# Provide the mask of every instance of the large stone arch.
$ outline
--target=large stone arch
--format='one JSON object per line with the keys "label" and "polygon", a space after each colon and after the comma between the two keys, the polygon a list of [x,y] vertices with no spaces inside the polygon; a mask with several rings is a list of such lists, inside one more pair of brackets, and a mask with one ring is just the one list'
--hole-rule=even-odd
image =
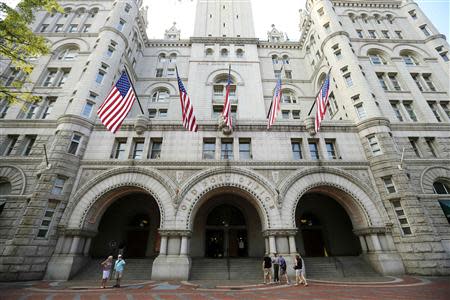
{"label": "large stone arch", "polygon": [[[174,219],[174,207],[172,204],[175,197],[175,188],[173,183],[166,177],[158,173],[154,170],[135,167],[126,167],[124,168],[117,168],[104,172],[93,179],[79,189],[73,197],[72,205],[68,207],[65,217],[67,225],[67,229],[95,230],[102,215],[110,204],[123,194],[133,192],[146,192],[154,198],[158,205],[160,212],[160,227],[162,228],[171,223]],[[113,190],[117,194],[113,197],[110,196]]]}
{"label": "large stone arch", "polygon": [[251,201],[259,213],[263,229],[276,228],[281,226],[281,221],[277,203],[278,196],[275,188],[266,180],[254,172],[240,168],[214,168],[199,174],[186,183],[181,190],[179,207],[176,216],[176,224],[178,229],[191,230],[193,225],[193,220],[196,212],[206,197],[217,189],[230,188],[232,193],[237,193]]}
{"label": "large stone arch", "polygon": [[433,166],[426,169],[422,172],[420,182],[423,194],[434,194],[434,190],[433,185],[434,182],[439,179],[443,179],[450,180],[450,168],[446,167],[437,166]]}
{"label": "large stone arch", "polygon": [[309,191],[315,191],[326,194],[332,197],[341,204],[348,214],[355,230],[373,227],[381,228],[384,227],[388,219],[385,211],[380,208],[381,203],[375,191],[366,185],[360,182],[353,176],[343,171],[331,168],[322,167],[310,169],[296,174],[284,181],[280,190],[280,195],[283,199],[282,212],[281,218],[286,222],[285,226],[296,227],[295,220],[295,212],[298,204],[302,196]]}
{"label": "large stone arch", "polygon": [[11,190],[10,195],[23,195],[25,191],[26,183],[26,178],[24,172],[19,168],[15,166],[5,165],[0,165],[0,178],[5,178],[11,185]]}

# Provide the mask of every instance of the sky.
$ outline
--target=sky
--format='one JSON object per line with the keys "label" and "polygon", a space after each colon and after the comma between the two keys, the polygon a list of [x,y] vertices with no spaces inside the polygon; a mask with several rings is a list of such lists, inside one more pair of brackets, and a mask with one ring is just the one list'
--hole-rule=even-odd
{"label": "sky", "polygon": [[[271,25],[275,24],[277,29],[286,33],[291,41],[299,40],[299,9],[305,9],[305,0],[252,0],[253,12],[256,33],[258,38],[263,39],[267,39],[267,31],[271,30]],[[197,0],[144,0],[144,5],[149,5],[148,17],[149,21],[148,34],[149,38],[154,38],[158,39],[163,37],[165,30],[170,28],[174,22],[177,22],[177,26],[181,31],[182,38],[189,38],[193,33],[195,13],[195,9]],[[439,31],[449,37],[449,30],[450,0],[415,0],[425,12]]]}
{"label": "sky", "polygon": [[[271,25],[275,24],[278,30],[285,32],[292,41],[298,40],[299,36],[299,9],[305,9],[305,0],[252,0],[256,35],[261,39],[267,39],[267,31],[271,30]],[[162,38],[166,29],[168,29],[172,26],[173,22],[177,22],[177,26],[181,31],[182,38],[189,38],[193,33],[195,10],[197,0],[144,0],[144,5],[149,6],[148,21],[149,19],[148,34],[149,38]],[[448,38],[450,27],[449,21],[450,11],[450,0],[416,0],[425,13],[441,33],[445,34]],[[18,4],[19,0],[6,0],[5,3],[11,6]]]}

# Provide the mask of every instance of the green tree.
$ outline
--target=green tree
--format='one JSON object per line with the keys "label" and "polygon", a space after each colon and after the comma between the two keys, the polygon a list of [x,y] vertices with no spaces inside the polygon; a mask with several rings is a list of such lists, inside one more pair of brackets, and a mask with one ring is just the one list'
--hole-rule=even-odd
{"label": "green tree", "polygon": [[[44,9],[50,12],[63,12],[62,8],[57,4],[56,0],[22,0],[15,9],[0,1],[0,17],[5,17],[0,20],[0,56],[3,62],[11,62],[10,67],[14,69],[15,76],[2,77],[0,81],[0,99],[4,99],[10,103],[21,102],[36,102],[40,99],[30,93],[30,83],[27,76],[33,71],[33,66],[29,61],[29,57],[38,57],[48,54],[50,50],[44,37],[36,34],[32,31],[30,25],[34,22],[34,17],[33,13],[38,10]],[[5,74],[11,75],[8,68]]]}

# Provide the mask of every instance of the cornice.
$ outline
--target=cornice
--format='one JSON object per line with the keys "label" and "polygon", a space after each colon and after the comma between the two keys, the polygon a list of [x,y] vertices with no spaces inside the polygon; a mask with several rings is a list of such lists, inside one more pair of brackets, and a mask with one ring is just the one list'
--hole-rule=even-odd
{"label": "cornice", "polygon": [[396,0],[331,0],[334,6],[359,7],[381,8],[399,8],[402,3],[402,1]]}
{"label": "cornice", "polygon": [[222,44],[226,43],[233,44],[257,44],[261,41],[257,38],[249,38],[229,37],[191,37],[190,40],[191,43],[207,43]]}
{"label": "cornice", "polygon": [[47,120],[25,119],[0,119],[0,128],[36,128],[34,129],[42,128],[46,128],[55,129],[57,125],[57,121],[55,120]]}
{"label": "cornice", "polygon": [[394,123],[391,123],[391,130],[394,131],[418,131],[422,132],[427,131],[441,131],[450,132],[450,123],[427,123],[407,122],[398,122]]}
{"label": "cornice", "polygon": [[90,130],[92,130],[94,127],[94,123],[90,120],[81,117],[81,116],[70,114],[66,114],[57,119],[57,123],[58,125],[66,123],[76,124],[77,125],[82,126]]}
{"label": "cornice", "polygon": [[159,229],[158,231],[161,236],[171,236],[180,237],[178,236],[185,237],[191,237],[192,235],[192,231],[188,230],[172,229],[167,229],[161,228],[163,229]]}
{"label": "cornice", "polygon": [[369,128],[376,127],[381,127],[379,126],[390,128],[391,125],[389,119],[382,117],[376,117],[374,118],[370,118],[361,122],[359,122],[356,126],[358,131],[362,131]]}
{"label": "cornice", "polygon": [[148,40],[147,44],[146,42],[146,47],[156,47],[154,46],[161,47],[190,47],[191,45],[191,41],[189,40],[168,40],[158,39],[154,39],[152,40]]}
{"label": "cornice", "polygon": [[285,228],[287,229],[281,228],[275,228],[273,229],[268,229],[263,231],[262,233],[263,237],[278,236],[294,236],[297,234],[298,230],[298,228]]}

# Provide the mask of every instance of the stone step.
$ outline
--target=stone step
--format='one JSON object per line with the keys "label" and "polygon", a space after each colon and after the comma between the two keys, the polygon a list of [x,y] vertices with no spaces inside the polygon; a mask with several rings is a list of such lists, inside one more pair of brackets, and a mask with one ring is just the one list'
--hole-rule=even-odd
{"label": "stone step", "polygon": [[241,258],[219,259],[192,258],[191,276],[191,280],[227,280],[231,279],[236,280],[255,279],[259,279],[261,275],[260,263],[258,259],[254,258]]}

